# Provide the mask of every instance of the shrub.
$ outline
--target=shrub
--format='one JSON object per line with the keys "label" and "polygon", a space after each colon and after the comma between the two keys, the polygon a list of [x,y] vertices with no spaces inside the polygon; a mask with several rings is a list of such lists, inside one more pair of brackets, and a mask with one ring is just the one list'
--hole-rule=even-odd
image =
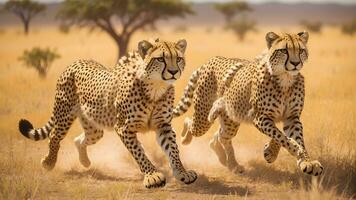
{"label": "shrub", "polygon": [[351,22],[343,24],[341,27],[342,34],[343,33],[347,35],[353,35],[356,31],[356,19],[352,20]]}
{"label": "shrub", "polygon": [[299,23],[310,32],[319,33],[321,32],[322,27],[322,23],[318,21],[315,22],[311,22],[309,21],[304,20]]}
{"label": "shrub", "polygon": [[40,49],[42,48],[36,47],[30,50],[25,50],[23,54],[19,59],[21,61],[28,67],[35,68],[41,78],[45,78],[47,74],[47,72],[51,65],[53,61],[61,57],[60,56],[60,55],[55,52],[55,51],[48,48]]}
{"label": "shrub", "polygon": [[244,40],[247,33],[253,31],[257,31],[256,26],[256,22],[251,20],[244,19],[241,19],[232,21],[228,24],[227,25],[226,29],[231,29],[237,36],[240,41],[242,41]]}

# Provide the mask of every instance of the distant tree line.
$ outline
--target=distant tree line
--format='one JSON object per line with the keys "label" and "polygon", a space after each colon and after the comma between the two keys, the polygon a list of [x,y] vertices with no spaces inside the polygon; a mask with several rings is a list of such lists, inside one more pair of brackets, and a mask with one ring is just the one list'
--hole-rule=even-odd
{"label": "distant tree line", "polygon": [[[133,35],[139,30],[156,29],[156,24],[158,20],[165,20],[174,17],[184,17],[189,14],[194,14],[190,4],[182,0],[64,0],[61,4],[57,16],[61,23],[59,28],[64,32],[68,32],[71,27],[75,26],[80,28],[87,27],[91,30],[97,29],[104,32],[113,39],[118,49],[117,58],[123,56],[127,51],[129,43]],[[241,1],[232,1],[228,2],[214,4],[214,8],[224,16],[225,22],[225,28],[234,32],[240,41],[244,40],[248,32],[256,31],[256,22],[248,18],[246,14],[253,10],[247,2]],[[25,35],[29,34],[30,22],[34,17],[45,10],[46,6],[42,3],[31,0],[8,0],[4,5],[4,9],[19,17],[23,25]],[[43,49],[37,47],[33,49],[25,51],[23,55],[20,59],[28,66],[34,66],[38,71],[41,77],[45,76],[51,63],[60,56],[57,53],[49,48]],[[300,24],[309,31],[317,33],[321,32],[322,26],[322,22],[312,22],[303,20]],[[356,20],[341,25],[341,30],[344,34],[353,35],[356,31]],[[185,32],[188,28],[184,26],[179,26],[175,31]]]}

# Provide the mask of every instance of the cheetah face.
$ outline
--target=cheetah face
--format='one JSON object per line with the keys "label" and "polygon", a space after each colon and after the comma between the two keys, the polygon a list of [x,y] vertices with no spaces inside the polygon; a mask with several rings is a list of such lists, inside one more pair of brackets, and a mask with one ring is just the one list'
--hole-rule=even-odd
{"label": "cheetah face", "polygon": [[306,46],[309,36],[307,32],[301,32],[297,34],[285,34],[278,35],[272,32],[266,33],[266,39],[268,48],[269,62],[268,70],[269,70],[271,74],[276,75],[287,73],[291,75],[295,75],[299,73],[308,58],[308,51]]}
{"label": "cheetah face", "polygon": [[176,80],[180,78],[185,66],[185,62],[184,53],[187,45],[186,40],[182,39],[175,43],[166,41],[161,41],[157,39],[153,44],[147,41],[141,41],[138,45],[138,49],[141,56],[145,64],[144,77],[146,80],[161,81],[171,84]]}

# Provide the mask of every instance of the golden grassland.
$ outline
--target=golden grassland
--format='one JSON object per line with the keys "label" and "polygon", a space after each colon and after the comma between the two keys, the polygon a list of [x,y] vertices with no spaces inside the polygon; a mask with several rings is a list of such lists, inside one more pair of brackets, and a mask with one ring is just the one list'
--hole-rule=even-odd
{"label": "golden grassland", "polygon": [[[56,80],[65,67],[75,60],[80,58],[96,60],[107,66],[114,66],[117,50],[110,38],[103,33],[74,30],[68,34],[61,34],[56,27],[37,27],[27,37],[20,33],[20,27],[8,27],[0,32],[0,188],[0,199],[126,199],[179,199],[183,198],[202,199],[334,199],[354,198],[356,193],[356,89],[356,63],[355,59],[356,45],[356,38],[342,35],[337,28],[326,27],[322,34],[311,34],[309,45],[310,57],[302,72],[306,79],[306,98],[305,107],[302,117],[306,146],[312,157],[321,161],[325,169],[324,175],[319,178],[311,178],[298,171],[295,160],[283,149],[276,162],[271,165],[264,163],[262,149],[268,138],[249,125],[242,125],[234,141],[235,150],[237,158],[248,170],[242,175],[234,175],[218,163],[216,157],[208,147],[208,142],[217,128],[216,124],[204,137],[196,138],[190,146],[179,145],[182,159],[186,167],[197,171],[200,176],[196,183],[188,186],[182,185],[173,178],[164,155],[155,141],[155,133],[147,133],[139,136],[149,156],[154,162],[168,177],[168,185],[163,189],[146,190],[142,185],[142,178],[136,165],[114,132],[107,132],[99,143],[89,148],[92,165],[91,169],[84,169],[79,163],[72,139],[82,131],[78,123],[73,126],[62,143],[56,168],[48,173],[41,168],[40,160],[47,152],[47,141],[34,142],[26,139],[19,134],[17,127],[18,120],[25,117],[39,127],[47,121],[52,110]],[[211,57],[218,55],[229,57],[253,58],[265,48],[264,35],[268,30],[294,32],[299,31],[298,27],[289,27],[282,29],[278,27],[261,27],[257,33],[250,33],[244,42],[240,42],[230,33],[219,28],[209,29],[202,27],[190,28],[186,31],[175,33],[173,27],[153,32],[140,32],[132,39],[130,48],[135,49],[138,40],[159,37],[166,40],[188,39],[188,48],[186,54],[187,65],[183,76],[176,84],[176,100],[180,97],[191,73]],[[54,63],[46,79],[40,79],[34,69],[27,68],[17,59],[25,49],[29,49],[36,46],[56,48],[61,58]],[[179,142],[184,116],[173,120],[173,125],[177,131]]]}

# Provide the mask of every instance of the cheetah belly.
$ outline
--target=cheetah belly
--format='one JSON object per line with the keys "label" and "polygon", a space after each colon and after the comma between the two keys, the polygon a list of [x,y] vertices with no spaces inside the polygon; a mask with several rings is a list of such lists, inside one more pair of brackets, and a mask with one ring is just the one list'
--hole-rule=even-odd
{"label": "cheetah belly", "polygon": [[244,69],[238,72],[231,83],[230,87],[225,90],[224,97],[226,104],[226,112],[230,119],[237,122],[248,122],[252,121],[251,116],[252,105],[250,104],[251,92],[251,75]]}
{"label": "cheetah belly", "polygon": [[107,129],[112,130],[117,121],[116,118],[116,112],[114,106],[101,106],[103,107],[97,106],[92,106],[86,103],[80,106],[80,113],[81,117],[83,117],[87,120],[98,129]]}

